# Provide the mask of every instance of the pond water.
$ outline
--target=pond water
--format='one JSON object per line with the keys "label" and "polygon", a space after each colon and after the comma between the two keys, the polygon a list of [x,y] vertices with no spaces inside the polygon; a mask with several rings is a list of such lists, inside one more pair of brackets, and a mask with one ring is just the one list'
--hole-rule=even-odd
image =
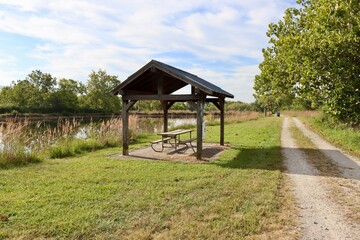
{"label": "pond water", "polygon": [[[161,118],[138,118],[136,122],[136,132],[141,133],[155,133],[162,132],[163,130],[163,119]],[[175,128],[184,125],[195,125],[196,123],[196,118],[174,118],[168,120],[168,126],[171,130],[171,128]],[[133,128],[132,124],[130,122],[130,128]]]}

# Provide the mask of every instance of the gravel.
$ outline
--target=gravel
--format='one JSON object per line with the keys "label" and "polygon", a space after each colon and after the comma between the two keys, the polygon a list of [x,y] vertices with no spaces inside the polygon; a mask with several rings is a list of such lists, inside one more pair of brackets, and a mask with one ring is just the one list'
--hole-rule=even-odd
{"label": "gravel", "polygon": [[[349,239],[360,240],[360,227],[357,223],[349,221],[346,217],[342,207],[335,203],[335,201],[329,196],[326,179],[332,176],[320,176],[317,169],[307,162],[305,153],[298,147],[289,129],[291,120],[288,118],[284,118],[281,137],[282,150],[287,169],[287,173],[290,177],[295,196],[299,209],[299,218],[300,226],[302,230],[301,239]],[[349,178],[358,181],[360,176],[358,160],[345,154],[335,147],[323,140],[318,135],[307,129],[296,117],[294,120],[296,125],[305,135],[309,137],[314,144],[326,154],[326,156],[337,164],[341,170],[344,178]]]}

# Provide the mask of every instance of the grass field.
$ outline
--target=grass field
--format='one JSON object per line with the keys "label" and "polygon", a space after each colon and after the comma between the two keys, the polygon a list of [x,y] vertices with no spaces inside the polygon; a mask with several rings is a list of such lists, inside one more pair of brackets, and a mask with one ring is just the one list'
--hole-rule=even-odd
{"label": "grass field", "polygon": [[[284,231],[291,220],[282,217],[282,185],[280,139],[280,118],[262,118],[257,120],[225,126],[225,140],[232,146],[222,154],[220,159],[210,164],[189,164],[158,161],[120,160],[107,156],[120,152],[118,148],[106,149],[76,157],[60,159],[48,159],[41,163],[16,168],[0,169],[0,239],[23,238],[86,239],[90,238],[105,239],[210,239],[277,238],[276,233],[285,236]],[[219,126],[207,126],[207,141],[217,142],[219,138]],[[134,148],[146,144],[156,136],[144,136],[138,138],[138,142],[130,147]]]}

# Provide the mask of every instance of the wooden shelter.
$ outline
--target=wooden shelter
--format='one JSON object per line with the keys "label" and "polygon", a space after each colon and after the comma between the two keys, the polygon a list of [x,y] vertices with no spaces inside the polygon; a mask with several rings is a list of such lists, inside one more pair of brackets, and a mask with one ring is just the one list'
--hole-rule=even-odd
{"label": "wooden shelter", "polygon": [[[204,105],[207,101],[212,103],[220,110],[220,145],[224,145],[224,106],[226,97],[233,98],[234,96],[215,85],[197,76],[190,73],[155,60],[152,60],[111,91],[115,95],[121,94],[122,98],[122,119],[123,125],[122,129],[123,147],[123,155],[129,155],[128,144],[128,113],[131,107],[139,100],[159,100],[163,108],[164,118],[164,132],[168,131],[168,111],[175,102],[186,102],[192,106],[197,110],[197,159],[201,159],[202,153],[202,128],[204,112]],[[191,85],[191,94],[172,94],[187,85]]]}

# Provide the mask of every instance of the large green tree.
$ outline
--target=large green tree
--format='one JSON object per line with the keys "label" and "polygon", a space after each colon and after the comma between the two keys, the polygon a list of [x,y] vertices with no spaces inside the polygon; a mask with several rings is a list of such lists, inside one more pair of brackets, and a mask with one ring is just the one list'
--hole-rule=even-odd
{"label": "large green tree", "polygon": [[56,84],[56,78],[54,78],[48,73],[43,73],[39,70],[35,70],[30,73],[24,80],[20,80],[13,82],[11,86],[6,89],[7,93],[7,100],[15,107],[19,109],[24,112],[45,112],[51,111],[51,106],[49,102],[51,95],[55,90]]}
{"label": "large green tree", "polygon": [[270,41],[270,46],[263,50],[264,60],[260,65],[261,74],[256,76],[254,88],[256,92],[255,96],[260,103],[272,102],[276,105],[283,105],[286,99],[293,98],[309,107],[324,106],[324,110],[333,118],[356,125],[360,124],[360,5],[358,0],[299,0],[300,7],[287,9],[283,20],[275,24],[270,24],[268,34]]}
{"label": "large green tree", "polygon": [[52,94],[50,99],[50,103],[52,107],[55,112],[76,112],[80,110],[78,97],[84,92],[85,86],[81,83],[71,79],[60,79],[58,85],[58,89]]}
{"label": "large green tree", "polygon": [[89,79],[86,86],[86,94],[81,98],[82,106],[93,110],[97,112],[110,113],[117,113],[121,110],[121,106],[120,102],[119,97],[112,95],[111,92],[116,86],[120,84],[120,82],[116,76],[112,76],[107,74],[105,70],[100,69],[98,72],[92,71],[90,75],[89,74]]}

